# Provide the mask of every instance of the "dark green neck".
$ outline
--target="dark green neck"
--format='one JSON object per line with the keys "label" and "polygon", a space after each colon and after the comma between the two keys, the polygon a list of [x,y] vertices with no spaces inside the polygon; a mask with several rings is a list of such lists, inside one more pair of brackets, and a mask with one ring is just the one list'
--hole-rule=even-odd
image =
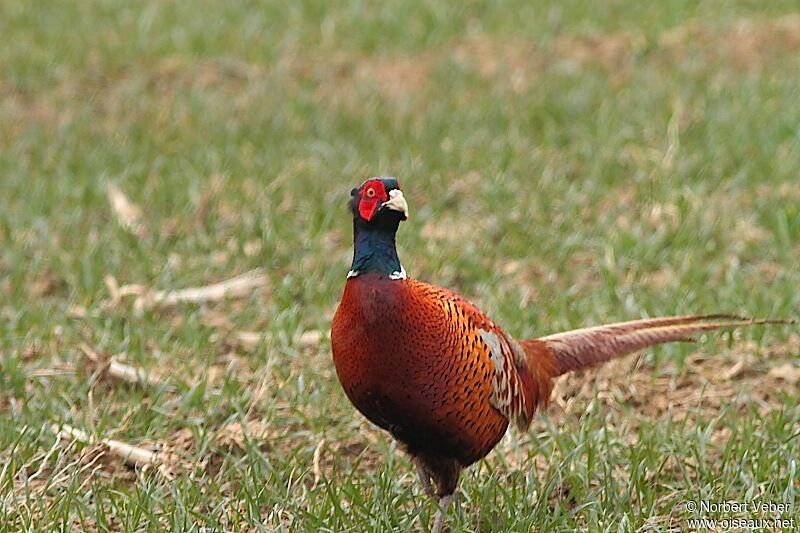
{"label": "dark green neck", "polygon": [[354,239],[354,258],[348,278],[367,273],[375,273],[398,279],[404,278],[405,274],[400,263],[396,250],[395,239],[396,228],[372,228],[360,227],[356,223]]}

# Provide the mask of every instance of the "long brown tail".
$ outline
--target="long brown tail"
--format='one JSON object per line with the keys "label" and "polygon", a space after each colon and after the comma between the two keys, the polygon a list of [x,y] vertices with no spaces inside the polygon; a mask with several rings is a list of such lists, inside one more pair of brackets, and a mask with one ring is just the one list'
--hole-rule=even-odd
{"label": "long brown tail", "polygon": [[730,314],[710,314],[667,317],[636,320],[574,330],[556,334],[529,341],[522,341],[522,346],[544,343],[553,358],[551,373],[551,377],[592,366],[648,347],[670,342],[692,342],[695,335],[703,332],[751,325],[772,324],[793,324],[797,322],[790,320],[750,319]]}

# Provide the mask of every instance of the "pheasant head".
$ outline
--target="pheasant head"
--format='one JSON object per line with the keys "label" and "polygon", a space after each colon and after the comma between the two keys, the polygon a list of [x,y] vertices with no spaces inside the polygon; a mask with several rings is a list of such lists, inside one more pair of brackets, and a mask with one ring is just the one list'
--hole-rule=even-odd
{"label": "pheasant head", "polygon": [[408,218],[408,207],[397,179],[392,177],[384,178],[371,178],[367,180],[358,187],[352,189],[350,205],[355,221],[370,227],[385,226],[392,226],[396,229],[399,222]]}
{"label": "pheasant head", "polygon": [[354,257],[348,278],[368,273],[388,276],[392,279],[405,279],[406,275],[397,255],[395,237],[400,222],[408,218],[408,207],[397,178],[370,178],[351,191],[350,207],[353,217],[354,239]]}

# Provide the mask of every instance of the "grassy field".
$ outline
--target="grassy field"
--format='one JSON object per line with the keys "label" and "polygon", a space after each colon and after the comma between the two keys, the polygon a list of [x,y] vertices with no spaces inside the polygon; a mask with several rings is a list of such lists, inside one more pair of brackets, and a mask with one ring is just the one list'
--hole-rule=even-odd
{"label": "grassy field", "polygon": [[[800,317],[800,13],[793,1],[536,2],[218,2],[69,1],[46,4],[0,1],[0,530],[240,530],[345,531],[426,530],[436,508],[423,496],[405,456],[347,403],[334,374],[327,331],[350,263],[350,222],[345,206],[351,188],[370,175],[400,176],[412,211],[399,236],[400,256],[409,275],[462,292],[519,338],[648,315],[723,311],[770,317]],[[461,479],[459,504],[448,522],[454,530],[566,530],[617,531],[687,529],[687,500],[791,503],[783,517],[800,516],[800,335],[794,326],[754,328],[644,353],[558,382],[552,403],[526,435],[512,434]],[[260,267],[264,276],[245,297],[170,306],[153,303],[153,291],[208,285]],[[105,438],[159,452],[156,465],[133,468],[98,441]],[[111,184],[133,204],[121,213],[140,220],[126,228],[108,199]],[[87,433],[80,439],[55,433],[64,424]],[[119,378],[119,363],[135,368],[130,383]]]}

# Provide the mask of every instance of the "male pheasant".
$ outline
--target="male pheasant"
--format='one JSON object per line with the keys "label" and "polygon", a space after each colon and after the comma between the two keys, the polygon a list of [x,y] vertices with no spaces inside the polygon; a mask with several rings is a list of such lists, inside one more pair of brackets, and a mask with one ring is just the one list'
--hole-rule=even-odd
{"label": "male pheasant", "polygon": [[442,527],[444,513],[453,497],[461,470],[487,455],[504,435],[510,422],[522,430],[527,429],[537,408],[547,403],[555,376],[581,369],[651,346],[672,341],[691,341],[691,334],[748,324],[774,322],[765,320],[747,320],[731,315],[679,316],[638,320],[576,330],[529,340],[515,340],[470,302],[450,291],[408,278],[399,261],[394,238],[400,222],[408,218],[408,206],[395,178],[372,178],[350,192],[354,232],[354,258],[332,326],[331,341],[336,372],[348,398],[369,420],[391,433],[412,458],[425,491],[440,501],[433,528],[437,533]]}

